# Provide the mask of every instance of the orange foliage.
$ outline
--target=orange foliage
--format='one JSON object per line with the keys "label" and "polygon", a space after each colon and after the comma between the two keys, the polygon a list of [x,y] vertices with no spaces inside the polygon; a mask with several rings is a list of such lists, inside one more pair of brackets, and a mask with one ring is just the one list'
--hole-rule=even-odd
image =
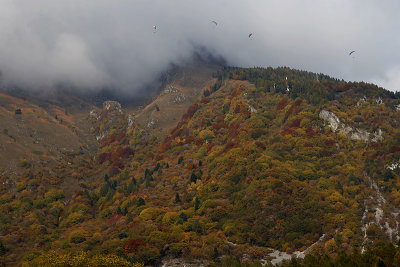
{"label": "orange foliage", "polygon": [[289,123],[289,127],[293,127],[296,128],[300,127],[301,118],[297,118],[295,119]]}
{"label": "orange foliage", "polygon": [[282,135],[289,135],[294,136],[295,134],[293,129],[289,128],[285,129],[282,133]]}
{"label": "orange foliage", "polygon": [[266,149],[266,147],[262,142],[258,141],[256,141],[255,144],[260,148],[264,150]]}
{"label": "orange foliage", "polygon": [[195,103],[189,107],[186,113],[182,116],[182,120],[186,120],[192,118],[192,117],[197,110],[198,109],[198,105],[199,104]]}
{"label": "orange foliage", "polygon": [[277,105],[276,109],[279,110],[281,110],[285,108],[288,103],[289,100],[287,99],[289,98],[283,97],[279,102]]}
{"label": "orange foliage", "polygon": [[314,129],[308,128],[307,127],[306,132],[307,137],[311,138],[315,136],[315,132],[312,130]]}
{"label": "orange foliage", "polygon": [[241,92],[245,90],[246,89],[242,86],[238,88],[236,88],[234,89],[231,94],[232,97],[236,97],[236,96],[240,95]]}
{"label": "orange foliage", "polygon": [[326,146],[330,147],[334,145],[336,142],[336,141],[332,139],[329,139],[324,142]]}
{"label": "orange foliage", "polygon": [[200,103],[205,104],[209,103],[211,101],[207,98],[202,98],[200,101]]}

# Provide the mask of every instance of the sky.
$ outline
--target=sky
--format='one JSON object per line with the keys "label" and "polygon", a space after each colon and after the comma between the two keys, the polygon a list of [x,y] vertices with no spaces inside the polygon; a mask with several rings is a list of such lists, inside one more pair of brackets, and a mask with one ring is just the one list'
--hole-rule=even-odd
{"label": "sky", "polygon": [[[133,94],[155,79],[173,63],[182,64],[189,61],[198,47],[205,47],[212,55],[224,57],[229,65],[245,67],[261,66],[268,67],[287,66],[293,68],[321,73],[349,81],[361,81],[372,82],[392,91],[400,91],[400,35],[398,31],[400,24],[400,0],[323,0],[151,0],[0,0],[0,68],[3,84],[14,84],[29,89],[50,89],[60,84],[68,84],[80,90],[96,90],[106,87],[113,87]],[[351,50],[357,51],[349,56]]]}

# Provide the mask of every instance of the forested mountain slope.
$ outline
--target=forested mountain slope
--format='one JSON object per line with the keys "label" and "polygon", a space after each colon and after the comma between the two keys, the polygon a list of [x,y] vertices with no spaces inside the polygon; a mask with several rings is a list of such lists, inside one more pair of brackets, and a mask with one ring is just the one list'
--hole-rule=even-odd
{"label": "forested mountain slope", "polygon": [[[106,102],[102,111],[92,112],[88,119],[92,126],[92,133],[99,139],[99,150],[95,158],[91,157],[71,165],[75,181],[81,189],[67,199],[61,183],[43,185],[44,175],[38,172],[19,178],[17,190],[12,190],[3,183],[1,202],[2,252],[10,262],[40,262],[44,257],[37,257],[45,251],[55,250],[65,254],[87,249],[90,255],[114,254],[131,262],[154,264],[176,258],[201,264],[225,264],[257,260],[276,263],[291,257],[301,260],[307,255],[335,255],[355,249],[371,257],[365,260],[372,265],[380,260],[391,265],[397,251],[391,244],[397,244],[399,239],[398,229],[400,196],[400,178],[398,170],[400,157],[399,100],[397,95],[371,84],[343,82],[324,75],[282,68],[254,69],[226,68],[216,75],[215,84],[211,86],[204,83],[203,95],[191,105],[172,131],[163,138],[157,137],[123,110],[117,102]],[[384,245],[394,249],[392,254],[384,256],[370,250]]]}

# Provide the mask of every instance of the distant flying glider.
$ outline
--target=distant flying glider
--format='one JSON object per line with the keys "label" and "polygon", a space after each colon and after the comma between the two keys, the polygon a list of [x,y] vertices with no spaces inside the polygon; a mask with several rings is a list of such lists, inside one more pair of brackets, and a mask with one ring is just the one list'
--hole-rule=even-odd
{"label": "distant flying glider", "polygon": [[349,55],[349,56],[356,52],[356,50],[355,52],[354,50],[350,52]]}
{"label": "distant flying glider", "polygon": [[253,34],[254,33],[250,33],[248,36],[249,39]]}
{"label": "distant flying glider", "polygon": [[217,22],[213,20],[213,21],[210,22],[214,23],[217,27],[218,25],[218,23]]}

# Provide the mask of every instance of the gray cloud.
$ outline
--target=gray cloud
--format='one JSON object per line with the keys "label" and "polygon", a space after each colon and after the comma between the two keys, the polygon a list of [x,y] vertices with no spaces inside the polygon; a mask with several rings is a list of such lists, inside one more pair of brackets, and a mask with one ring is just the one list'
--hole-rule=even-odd
{"label": "gray cloud", "polygon": [[[324,1],[310,0],[210,0],[206,1],[182,0],[57,0],[1,0],[0,5],[0,68],[5,82],[31,88],[50,88],[60,83],[66,83],[87,90],[110,86],[133,92],[155,78],[172,63],[180,63],[190,58],[196,47],[203,46],[216,55],[223,56],[231,65],[246,66],[284,66],[324,73],[347,80],[362,80],[376,83],[393,91],[400,90],[400,37],[397,28],[400,24],[400,17],[396,16],[400,9],[400,2],[396,0],[379,1],[371,0],[328,0]],[[353,57],[348,55],[349,50],[357,50]],[[153,25],[157,25],[157,32],[153,33]],[[214,25],[211,20],[218,21],[218,26]],[[246,37],[252,32],[252,39]]]}

